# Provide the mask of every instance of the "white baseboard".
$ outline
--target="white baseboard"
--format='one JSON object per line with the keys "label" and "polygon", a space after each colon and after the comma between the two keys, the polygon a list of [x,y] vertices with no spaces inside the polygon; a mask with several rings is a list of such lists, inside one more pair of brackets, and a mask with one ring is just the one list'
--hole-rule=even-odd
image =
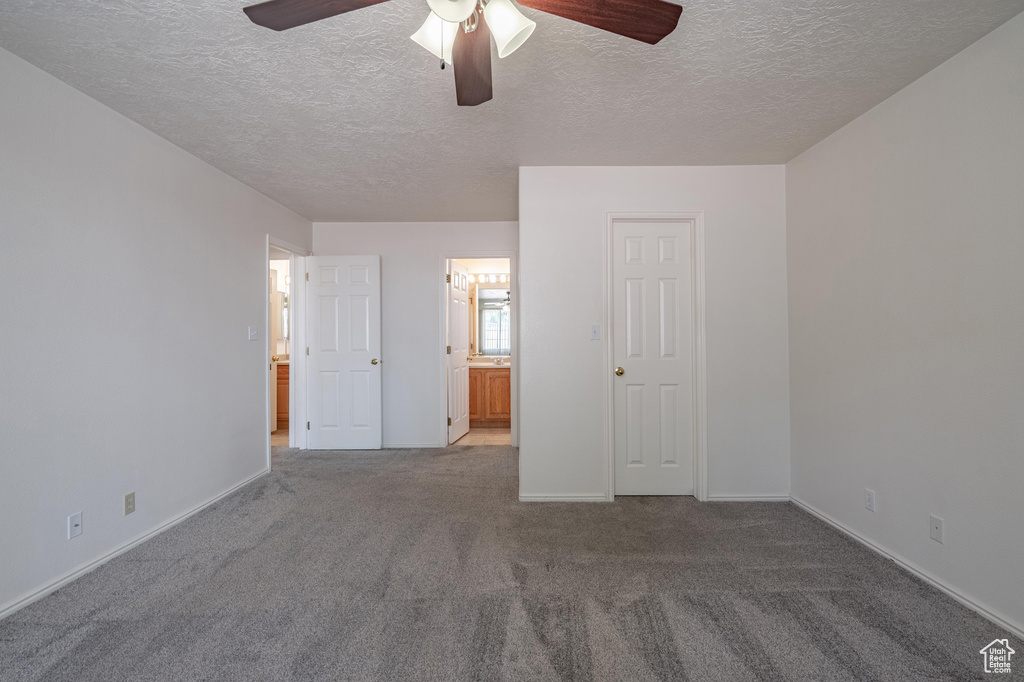
{"label": "white baseboard", "polygon": [[381,449],[434,449],[447,447],[445,444],[440,444],[436,443],[398,443],[392,444],[390,443],[381,445]]}
{"label": "white baseboard", "polygon": [[708,496],[707,501],[716,502],[787,502],[791,500],[789,494],[781,495],[730,495],[716,494]]}
{"label": "white baseboard", "polygon": [[600,494],[578,494],[556,495],[548,495],[520,494],[519,499],[520,502],[608,502],[607,496]]}
{"label": "white baseboard", "polygon": [[791,501],[800,508],[830,525],[872,550],[893,561],[900,566],[980,615],[1013,634],[1020,639],[1024,639],[1024,626],[986,605],[966,595],[916,564],[865,537],[834,518],[798,498],[790,497]]}
{"label": "white baseboard", "polygon": [[102,556],[80,565],[55,579],[0,607],[0,620],[52,593],[136,546],[176,525],[243,487],[269,473],[269,469],[265,469],[181,514],[117,546]]}

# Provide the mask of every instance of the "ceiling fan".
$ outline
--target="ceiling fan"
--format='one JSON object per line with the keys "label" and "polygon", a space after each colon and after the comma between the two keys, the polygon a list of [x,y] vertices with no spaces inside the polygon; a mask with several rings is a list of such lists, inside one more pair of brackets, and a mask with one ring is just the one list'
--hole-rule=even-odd
{"label": "ceiling fan", "polygon": [[[457,101],[459,106],[476,106],[492,99],[491,53],[490,44],[492,36],[497,44],[499,59],[508,56],[527,40],[537,25],[521,14],[511,0],[426,0],[431,10],[426,22],[411,38],[440,58],[442,70],[447,62],[454,66]],[[518,0],[522,5],[650,44],[656,44],[676,28],[682,10],[681,6],[660,0]],[[384,0],[269,0],[243,8],[244,12],[255,24],[280,31],[388,1]]]}

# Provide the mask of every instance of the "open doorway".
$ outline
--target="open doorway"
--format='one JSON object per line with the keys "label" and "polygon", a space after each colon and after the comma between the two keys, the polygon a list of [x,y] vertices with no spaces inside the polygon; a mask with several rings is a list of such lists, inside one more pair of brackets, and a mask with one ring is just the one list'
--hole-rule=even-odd
{"label": "open doorway", "polygon": [[513,445],[513,436],[514,335],[515,305],[512,258],[451,258],[446,261],[447,371],[448,443],[462,445]]}
{"label": "open doorway", "polygon": [[290,430],[290,366],[292,326],[291,311],[293,300],[292,295],[291,254],[271,245],[269,253],[268,338],[270,358],[268,391],[270,398],[270,434],[272,447],[288,446]]}
{"label": "open doorway", "polygon": [[308,253],[298,247],[268,235],[267,240],[266,322],[264,329],[265,348],[267,353],[264,368],[268,371],[266,385],[266,409],[267,465],[271,468],[275,449],[306,448],[305,353],[297,350],[305,348],[304,318],[306,257]]}

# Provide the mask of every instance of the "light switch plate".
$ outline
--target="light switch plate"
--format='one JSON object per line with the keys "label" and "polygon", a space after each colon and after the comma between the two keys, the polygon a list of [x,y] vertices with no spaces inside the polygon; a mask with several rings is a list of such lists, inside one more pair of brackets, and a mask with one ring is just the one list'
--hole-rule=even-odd
{"label": "light switch plate", "polygon": [[77,512],[68,516],[68,540],[81,535],[83,530],[82,525],[82,512]]}
{"label": "light switch plate", "polygon": [[253,341],[258,340],[258,328],[255,326],[248,326],[248,340]]}
{"label": "light switch plate", "polygon": [[600,325],[596,324],[592,324],[590,327],[590,331],[589,340],[596,341],[601,339],[601,332]]}

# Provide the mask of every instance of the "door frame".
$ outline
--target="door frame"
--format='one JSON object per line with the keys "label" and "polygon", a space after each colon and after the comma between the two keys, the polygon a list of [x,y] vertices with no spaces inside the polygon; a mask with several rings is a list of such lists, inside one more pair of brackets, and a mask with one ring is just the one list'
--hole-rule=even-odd
{"label": "door frame", "polygon": [[613,275],[614,227],[617,222],[646,223],[677,223],[692,224],[691,241],[691,316],[694,429],[693,434],[694,497],[699,501],[707,501],[707,453],[706,449],[707,417],[705,309],[705,276],[704,211],[652,212],[616,212],[606,213],[604,292],[605,304],[605,367],[608,368],[606,386],[607,459],[606,476],[606,497],[609,502],[615,500],[615,436],[614,375],[610,368],[614,365],[614,279]]}
{"label": "door frame", "polygon": [[513,359],[510,371],[511,395],[511,447],[519,447],[519,333],[518,329],[519,309],[518,282],[519,276],[517,251],[503,250],[499,251],[481,250],[453,250],[440,253],[439,261],[440,303],[439,326],[440,386],[441,406],[439,421],[441,437],[439,441],[441,448],[448,447],[448,424],[447,355],[446,351],[447,339],[447,264],[448,260],[467,259],[501,258],[510,260],[510,288],[513,304],[510,311],[510,324],[511,344],[510,355]]}
{"label": "door frame", "polygon": [[[265,279],[264,290],[264,312],[263,339],[266,352],[264,366],[270,367],[272,354],[269,347],[270,325],[270,273],[269,264],[271,247],[291,253],[289,272],[291,277],[289,308],[290,315],[289,326],[291,349],[305,348],[305,287],[299,284],[305,280],[305,257],[312,254],[309,250],[267,234],[264,252]],[[306,430],[291,427],[291,423],[300,424],[306,421],[305,382],[306,361],[304,353],[289,352],[289,447],[306,449]],[[266,458],[267,470],[271,470],[271,438],[270,434],[271,412],[270,383],[268,379],[265,383],[265,408]]]}

